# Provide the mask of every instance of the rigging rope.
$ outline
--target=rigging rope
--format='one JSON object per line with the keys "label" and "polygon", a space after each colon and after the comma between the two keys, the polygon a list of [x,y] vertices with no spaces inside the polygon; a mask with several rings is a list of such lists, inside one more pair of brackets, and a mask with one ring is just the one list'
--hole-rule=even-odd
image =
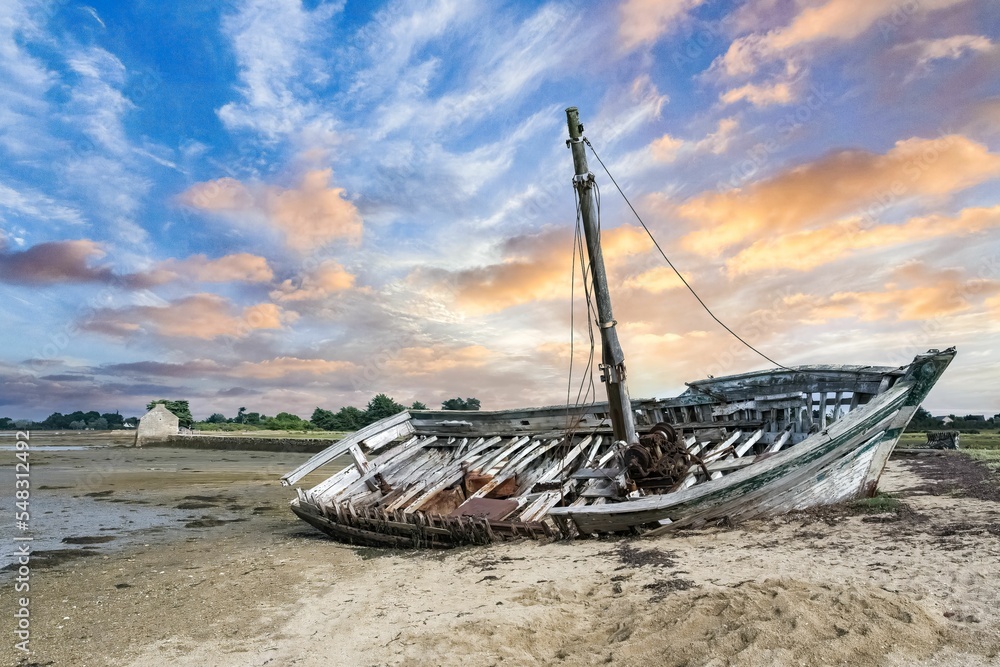
{"label": "rigging rope", "polygon": [[597,153],[590,141],[584,136],[583,141],[587,145],[623,198],[661,255],[670,267],[710,317],[724,329],[745,346],[778,368],[795,372],[795,370],[777,362],[756,348],[741,337],[715,315],[684,277],[665,253],[645,223]]}

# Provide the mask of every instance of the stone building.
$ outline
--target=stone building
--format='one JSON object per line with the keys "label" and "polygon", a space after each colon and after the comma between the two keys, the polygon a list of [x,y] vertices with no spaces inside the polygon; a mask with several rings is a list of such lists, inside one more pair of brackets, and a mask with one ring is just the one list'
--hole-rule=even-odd
{"label": "stone building", "polygon": [[141,417],[136,432],[135,446],[141,446],[147,442],[164,439],[169,436],[177,435],[179,431],[179,418],[167,409],[163,403],[157,403],[151,410]]}

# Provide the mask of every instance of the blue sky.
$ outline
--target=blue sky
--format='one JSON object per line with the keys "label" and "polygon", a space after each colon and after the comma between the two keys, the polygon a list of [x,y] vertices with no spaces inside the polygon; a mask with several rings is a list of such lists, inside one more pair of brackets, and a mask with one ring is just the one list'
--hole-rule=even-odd
{"label": "blue sky", "polygon": [[[196,416],[247,409],[267,413],[362,405],[377,391],[434,405],[453,395],[478,396],[486,409],[564,401],[569,367],[571,252],[574,218],[571,157],[565,147],[565,106],[579,106],[587,134],[668,252],[722,318],[781,363],[902,363],[928,348],[958,345],[959,357],[926,403],[933,411],[1000,412],[1000,78],[1000,12],[988,0],[854,1],[839,0],[551,2],[229,3],[48,3],[13,0],[0,7],[0,289],[7,320],[0,359],[0,415],[37,418],[56,410],[94,409],[136,414],[153,398],[189,398]],[[693,379],[768,366],[731,342],[672,277],[600,171],[608,270],[634,396],[671,396]],[[575,362],[582,368],[586,330],[577,303]]]}

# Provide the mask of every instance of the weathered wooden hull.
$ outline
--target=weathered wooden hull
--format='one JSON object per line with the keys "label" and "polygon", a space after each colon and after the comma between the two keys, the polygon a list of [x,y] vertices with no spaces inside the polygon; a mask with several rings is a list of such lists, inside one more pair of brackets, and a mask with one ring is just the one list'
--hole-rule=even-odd
{"label": "weathered wooden hull", "polygon": [[[676,399],[633,401],[641,433],[656,431],[655,422],[672,422],[685,456],[696,463],[667,482],[641,478],[627,465],[624,443],[613,443],[601,405],[585,409],[550,408],[494,413],[406,412],[365,428],[316,456],[282,479],[292,485],[310,471],[348,453],[353,463],[308,490],[299,489],[291,511],[332,538],[349,543],[397,547],[448,547],[524,537],[562,538],[598,533],[655,533],[716,519],[743,520],[873,495],[881,472],[906,423],[955,355],[954,349],[920,355],[903,368],[817,366],[710,379],[689,385],[690,389]],[[382,453],[369,460],[363,450]]]}

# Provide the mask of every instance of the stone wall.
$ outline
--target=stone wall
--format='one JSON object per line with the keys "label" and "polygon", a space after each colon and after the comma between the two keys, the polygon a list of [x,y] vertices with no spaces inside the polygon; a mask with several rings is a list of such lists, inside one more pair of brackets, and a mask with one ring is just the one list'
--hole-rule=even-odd
{"label": "stone wall", "polygon": [[303,453],[317,453],[324,450],[334,444],[337,440],[310,438],[277,438],[199,435],[173,434],[144,442],[144,446],[151,446],[242,451],[269,451]]}

